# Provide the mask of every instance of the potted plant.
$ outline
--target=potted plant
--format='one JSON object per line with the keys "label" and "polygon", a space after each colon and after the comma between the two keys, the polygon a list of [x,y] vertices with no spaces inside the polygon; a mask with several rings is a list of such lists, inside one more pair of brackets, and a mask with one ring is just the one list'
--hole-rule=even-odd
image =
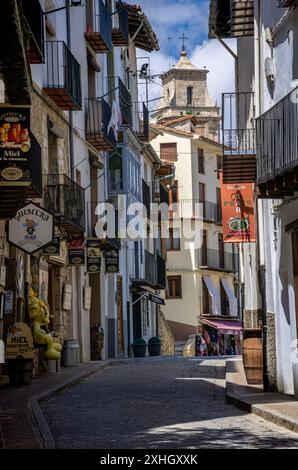
{"label": "potted plant", "polygon": [[145,357],[146,355],[146,349],[147,345],[145,341],[141,338],[136,338],[138,339],[135,339],[132,345],[132,346],[134,357]]}
{"label": "potted plant", "polygon": [[148,343],[148,347],[149,355],[152,356],[159,356],[161,351],[161,342],[159,337],[153,337],[149,339]]}

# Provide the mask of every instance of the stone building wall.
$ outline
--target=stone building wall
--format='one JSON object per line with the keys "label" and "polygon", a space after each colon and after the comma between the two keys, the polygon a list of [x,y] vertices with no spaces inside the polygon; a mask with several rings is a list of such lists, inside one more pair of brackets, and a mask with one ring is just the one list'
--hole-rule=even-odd
{"label": "stone building wall", "polygon": [[159,324],[158,328],[159,334],[161,341],[161,355],[174,355],[175,353],[175,341],[170,329],[165,318],[164,314],[160,311],[159,316]]}
{"label": "stone building wall", "polygon": [[270,391],[277,391],[277,364],[276,341],[276,335],[275,316],[276,315],[272,312],[267,311],[267,361],[268,375],[269,385]]}

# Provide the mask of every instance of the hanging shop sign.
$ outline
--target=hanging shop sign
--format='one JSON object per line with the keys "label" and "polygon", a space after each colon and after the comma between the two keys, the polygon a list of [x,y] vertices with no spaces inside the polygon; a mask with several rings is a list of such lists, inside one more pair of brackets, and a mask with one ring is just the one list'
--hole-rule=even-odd
{"label": "hanging shop sign", "polygon": [[55,236],[51,243],[43,248],[42,253],[43,256],[60,256],[61,241],[61,237],[59,236]]}
{"label": "hanging shop sign", "polygon": [[30,181],[29,163],[31,142],[30,135],[30,107],[0,107],[0,108],[0,185],[7,185],[7,182],[15,182],[15,185],[23,185],[25,181]]}
{"label": "hanging shop sign", "polygon": [[110,250],[105,252],[104,257],[105,255],[105,272],[108,273],[117,273],[120,271],[119,266],[119,250]]}
{"label": "hanging shop sign", "polygon": [[153,294],[149,293],[148,292],[148,297],[149,301],[158,305],[165,305],[165,303],[164,299]]}
{"label": "hanging shop sign", "polygon": [[71,266],[84,266],[85,264],[85,251],[84,238],[82,237],[76,237],[78,238],[73,238],[68,244],[68,264]]}
{"label": "hanging shop sign", "polygon": [[33,359],[34,353],[33,337],[30,329],[28,325],[20,322],[16,323],[10,327],[7,334],[6,353],[6,360],[9,360],[18,358],[29,359]]}
{"label": "hanging shop sign", "polygon": [[255,231],[254,197],[254,187],[253,183],[223,184],[221,175],[221,191],[222,213],[223,235],[224,242],[229,243],[249,243],[256,242]]}
{"label": "hanging shop sign", "polygon": [[9,231],[8,236],[9,242],[21,249],[29,254],[31,254],[42,249],[44,246],[49,244],[53,239],[53,232],[54,228],[53,215],[41,207],[32,203],[30,203],[19,209],[14,218],[9,221]]}
{"label": "hanging shop sign", "polygon": [[92,274],[100,273],[101,269],[101,251],[100,247],[101,245],[101,241],[97,239],[87,239],[87,273]]}

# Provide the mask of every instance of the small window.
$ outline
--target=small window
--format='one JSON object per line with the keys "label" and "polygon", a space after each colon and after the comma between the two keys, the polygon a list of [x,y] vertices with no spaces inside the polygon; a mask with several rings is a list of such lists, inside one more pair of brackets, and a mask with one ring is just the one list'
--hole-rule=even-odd
{"label": "small window", "polygon": [[168,276],[167,281],[168,285],[167,294],[167,298],[170,299],[181,299],[182,297],[182,283],[181,276]]}
{"label": "small window", "polygon": [[201,174],[205,174],[205,160],[204,153],[203,149],[198,148],[198,172]]}
{"label": "small window", "polygon": [[180,232],[179,228],[169,228],[169,237],[167,240],[167,251],[179,251],[180,249]]}
{"label": "small window", "polygon": [[193,99],[193,88],[192,86],[188,86],[187,89],[187,105],[192,105]]}
{"label": "small window", "polygon": [[160,156],[161,160],[167,161],[169,162],[173,162],[177,161],[177,143],[163,143],[161,144],[160,145]]}

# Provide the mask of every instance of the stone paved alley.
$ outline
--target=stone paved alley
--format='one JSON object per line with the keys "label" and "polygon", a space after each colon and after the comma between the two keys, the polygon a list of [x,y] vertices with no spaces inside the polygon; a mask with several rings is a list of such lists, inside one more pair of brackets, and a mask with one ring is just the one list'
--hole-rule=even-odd
{"label": "stone paved alley", "polygon": [[225,402],[225,363],[223,359],[195,359],[171,360],[159,362],[144,362],[113,366],[44,404],[42,408],[52,432],[57,448],[94,448],[105,449],[156,448],[298,448],[298,434],[279,427],[256,416],[239,410]]}

